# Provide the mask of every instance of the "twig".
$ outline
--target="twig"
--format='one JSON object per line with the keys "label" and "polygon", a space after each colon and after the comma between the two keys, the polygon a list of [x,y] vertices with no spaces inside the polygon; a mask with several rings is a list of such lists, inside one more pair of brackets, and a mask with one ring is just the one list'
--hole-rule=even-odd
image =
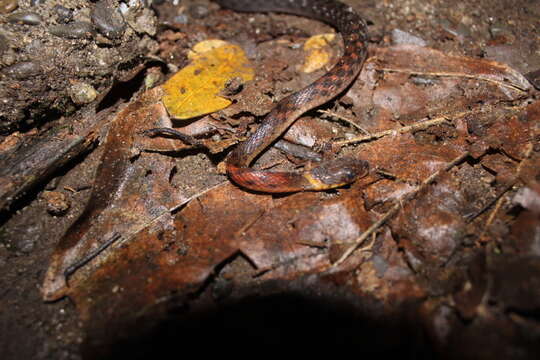
{"label": "twig", "polygon": [[503,195],[507,193],[519,180],[524,163],[528,160],[532,153],[533,149],[533,144],[529,143],[526,150],[524,157],[518,165],[516,169],[516,173],[515,180],[505,187],[503,191],[492,201],[485,207],[481,211],[478,215],[484,212],[488,208],[496,201],[496,205],[487,220],[483,230],[479,237],[481,238],[486,232],[488,227],[491,225],[494,220],[496,215],[501,207],[504,201]]}
{"label": "twig", "polygon": [[[399,128],[400,129],[392,129],[379,132],[368,135],[361,136],[346,140],[338,141],[334,143],[337,145],[345,145],[377,139],[381,138],[388,135],[399,134],[425,129],[430,127],[444,123],[448,123],[450,119],[446,116],[442,116],[434,119]],[[456,114],[456,117],[460,117],[462,115],[466,112],[461,112],[463,113]]]}
{"label": "twig", "polygon": [[440,174],[449,170],[464,160],[469,154],[469,152],[464,152],[449,163],[443,168],[437,171],[424,180],[420,186],[412,192],[406,195],[395,204],[392,207],[384,216],[372,225],[353,242],[353,243],[333,265],[333,267],[336,267],[345,261],[364,241],[369,235],[373,233],[389,219],[397,213],[402,206],[402,202],[412,200],[418,193],[422,191],[437,178]]}
{"label": "twig", "polygon": [[527,88],[521,88],[513,83],[502,81],[495,80],[488,77],[476,74],[471,74],[452,72],[439,72],[419,71],[415,71],[403,69],[399,69],[387,68],[382,67],[377,69],[380,71],[400,73],[404,73],[412,75],[425,76],[442,77],[465,78],[485,81],[497,84],[497,85],[516,90],[523,92],[527,92]]}
{"label": "twig", "polygon": [[156,214],[155,217],[144,223],[138,226],[133,228],[133,230],[127,233],[123,234],[122,241],[118,244],[122,244],[124,243],[132,238],[141,231],[156,223],[162,219],[162,217],[169,215],[173,213],[191,201],[198,198],[206,193],[215,189],[228,183],[228,181],[225,181],[218,184],[196,194],[188,198],[183,200],[179,203],[168,209],[165,209],[159,213]]}
{"label": "twig", "polygon": [[229,183],[229,181],[225,181],[220,183],[219,183],[192,196],[186,199],[185,199],[168,210],[168,212],[172,213],[180,208],[184,205],[195,199],[196,199],[210,191],[211,191],[228,183]]}
{"label": "twig", "polygon": [[495,207],[494,212],[490,215],[487,226],[491,224],[493,213],[496,213],[502,204],[501,198],[505,194],[517,183],[517,180],[514,180],[503,189],[499,194],[495,196],[495,198],[491,200],[480,210],[472,215],[466,217],[466,222],[471,223],[475,219],[481,215],[490,208],[493,204],[497,203]]}
{"label": "twig", "polygon": [[69,276],[70,276],[97,256],[116,241],[122,237],[119,233],[114,233],[111,237],[94,250],[93,250],[82,258],[66,268],[64,272],[64,277],[67,281]]}
{"label": "twig", "polygon": [[323,110],[318,110],[319,112],[332,117],[342,120],[356,128],[361,131],[365,134],[370,135],[370,132],[357,124],[351,119],[331,111]]}
{"label": "twig", "polygon": [[245,224],[235,233],[240,234],[240,236],[245,236],[246,232],[261,218],[263,217],[266,212],[266,210],[264,209],[258,213],[256,216],[251,219]]}
{"label": "twig", "polygon": [[178,139],[189,145],[200,147],[204,147],[204,143],[192,136],[183,133],[175,129],[171,128],[151,128],[140,132],[140,134],[145,136],[154,137],[160,135],[167,135],[171,136],[176,139]]}

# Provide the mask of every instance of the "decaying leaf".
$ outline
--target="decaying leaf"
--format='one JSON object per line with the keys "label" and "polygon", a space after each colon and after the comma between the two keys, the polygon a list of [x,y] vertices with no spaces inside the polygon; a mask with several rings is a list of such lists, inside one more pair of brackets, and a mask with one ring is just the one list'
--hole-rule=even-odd
{"label": "decaying leaf", "polygon": [[[176,297],[184,297],[201,290],[210,275],[218,270],[222,264],[242,255],[252,264],[247,278],[256,276],[257,282],[284,279],[292,279],[330,269],[331,250],[351,241],[369,225],[369,216],[363,209],[358,197],[361,186],[342,192],[339,198],[321,200],[320,195],[315,193],[298,194],[280,199],[247,193],[229,184],[214,189],[188,205],[176,215],[174,227],[156,232],[144,230],[122,246],[114,246],[116,254],[101,262],[100,269],[92,274],[81,272],[73,275],[69,294],[76,302],[84,318],[94,324],[104,321],[109,325],[120,326],[129,318],[140,316],[168,298],[172,293]],[[385,289],[386,294],[393,293],[392,287],[403,282],[410,283],[411,274],[399,257],[387,258],[387,268],[395,270],[386,273],[388,282],[383,283],[384,273],[368,275]],[[359,251],[351,261],[328,273],[338,273],[365,260],[366,255]],[[386,242],[387,251],[398,254],[394,243],[388,238]],[[103,317],[96,314],[100,308],[115,309]],[[410,288],[411,295],[417,296],[418,289]],[[311,211],[298,211],[307,208]]]}
{"label": "decaying leaf", "polygon": [[[346,150],[369,161],[375,170],[369,177],[351,187],[327,194],[301,193],[280,197],[246,192],[230,184],[217,186],[190,202],[167,182],[174,161],[165,155],[140,153],[140,149],[174,150],[176,139],[140,137],[139,131],[154,127],[172,127],[172,121],[159,101],[161,92],[168,111],[176,117],[190,117],[202,114],[197,101],[191,110],[191,97],[200,94],[207,112],[211,99],[227,81],[224,75],[210,91],[196,80],[211,82],[217,78],[209,70],[221,66],[232,74],[230,60],[238,65],[238,48],[209,42],[207,53],[197,47],[191,57],[195,62],[173,77],[166,85],[142,96],[118,116],[111,129],[92,198],[85,213],[69,231],[56,250],[43,287],[44,298],[51,300],[67,294],[74,300],[88,328],[95,329],[98,338],[103,327],[124,330],[145,315],[164,314],[163,305],[170,301],[189,305],[205,292],[227,298],[229,289],[218,289],[218,277],[233,288],[248,291],[307,278],[316,291],[330,282],[362,299],[367,296],[381,308],[419,299],[429,294],[451,293],[466,269],[451,262],[471,235],[482,233],[485,221],[475,221],[508,185],[503,179],[531,178],[534,172],[525,150],[534,135],[532,123],[539,105],[497,107],[501,101],[518,101],[529,88],[518,73],[501,64],[464,57],[448,56],[432,49],[407,46],[377,50],[347,94],[348,125],[354,124],[365,132],[353,137],[348,127],[311,121],[309,114],[292,129],[295,141],[310,146],[340,136],[339,145],[356,145]],[[474,282],[474,291],[469,303],[462,299],[458,307],[468,319],[474,316],[485,288]],[[119,239],[75,271],[70,271],[78,261],[118,233]],[[203,139],[200,144],[217,153],[237,139],[232,137],[224,140]],[[280,158],[263,155],[259,161],[263,166],[282,166]],[[360,244],[366,246],[335,265],[346,249]],[[389,213],[387,209],[397,209],[385,224],[367,232]],[[535,229],[536,214],[519,220]],[[420,279],[437,278],[436,286],[424,285]],[[303,132],[301,127],[315,123],[316,132]],[[241,259],[242,269],[225,269]],[[227,58],[225,65],[212,62],[217,58]],[[218,125],[206,119],[200,127]],[[312,39],[315,44],[329,40],[323,37]],[[366,244],[357,241],[367,234]],[[192,148],[186,143],[175,148]],[[436,181],[424,182],[435,174]],[[477,104],[489,104],[488,110]],[[214,109],[224,104],[218,100]]]}
{"label": "decaying leaf", "polygon": [[181,70],[167,81],[162,87],[164,91],[163,102],[171,116],[178,119],[187,119],[211,113],[226,107],[232,102],[218,95],[224,90],[227,83],[235,78],[239,78],[244,82],[253,80],[254,72],[242,49],[238,46],[217,40],[209,40],[197,44],[193,49],[190,56],[192,63]]}
{"label": "decaying leaf", "polygon": [[[47,300],[55,300],[69,293],[68,277],[80,270],[85,273],[92,273],[103,258],[107,258],[107,251],[98,251],[104,244],[119,237],[119,243],[145,229],[151,229],[171,226],[170,221],[170,208],[182,200],[182,195],[170,186],[167,175],[172,171],[173,165],[171,159],[157,154],[142,154],[133,162],[133,137],[144,126],[148,126],[143,120],[151,118],[150,114],[160,110],[159,99],[161,92],[157,88],[144,94],[125,108],[113,121],[104,145],[105,149],[97,171],[91,197],[83,213],[68,230],[56,249],[45,277],[42,289],[43,298]],[[86,264],[85,259],[94,252],[100,253],[96,262]]]}
{"label": "decaying leaf", "polygon": [[391,71],[428,76],[447,77],[445,76],[468,78],[492,82],[504,88],[522,91],[526,91],[531,89],[531,85],[519,72],[504,64],[493,61],[463,56],[453,56],[434,49],[415,45],[400,45],[389,48],[380,50],[372,60],[380,61],[380,69],[387,71]]}

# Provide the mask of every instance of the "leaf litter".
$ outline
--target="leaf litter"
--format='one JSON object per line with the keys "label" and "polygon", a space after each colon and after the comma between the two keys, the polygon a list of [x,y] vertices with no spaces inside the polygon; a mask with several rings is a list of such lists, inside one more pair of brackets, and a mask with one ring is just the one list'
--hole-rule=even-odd
{"label": "leaf litter", "polygon": [[[162,152],[208,149],[210,153],[221,153],[246,136],[254,119],[270,109],[272,101],[264,100],[264,107],[239,101],[221,112],[203,116],[213,136],[186,134],[186,142],[164,136],[148,137],[144,132],[151,128],[173,128],[173,117],[184,117],[167,100],[175,80],[143,93],[116,115],[109,128],[91,196],[81,217],[72,225],[55,250],[42,289],[44,300],[54,300],[66,295],[73,299],[90,333],[96,336],[106,326],[123,334],[138,317],[166,315],[168,301],[189,303],[208,290],[228,265],[246,259],[245,276],[238,274],[228,280],[232,289],[257,289],[274,281],[317,278],[316,286],[337,284],[356,296],[371,296],[387,308],[431,297],[420,306],[428,328],[446,302],[435,297],[445,293],[455,297],[455,310],[469,319],[481,316],[482,299],[477,292],[485,293],[509,307],[530,311],[529,303],[521,304],[502,284],[488,290],[481,279],[471,279],[472,290],[454,291],[471,276],[466,270],[498,249],[527,258],[540,256],[529,238],[538,226],[538,212],[515,189],[527,189],[529,196],[537,197],[538,154],[532,150],[538,146],[539,101],[525,101],[532,89],[521,75],[503,64],[459,56],[450,56],[428,48],[407,45],[373,50],[359,78],[326,115],[336,118],[328,131],[323,131],[329,123],[309,113],[295,125],[301,135],[304,128],[314,129],[315,150],[346,151],[369,161],[374,169],[368,178],[332,193],[300,193],[282,197],[250,193],[225,182],[190,195],[173,186],[170,180],[176,170],[174,157]],[[293,168],[310,164],[299,156],[291,167],[278,151],[270,150],[259,159],[260,167]],[[269,96],[256,92],[255,85],[269,86],[268,80],[258,75],[231,99]],[[501,261],[504,269],[526,273],[536,266],[534,261],[521,263],[512,257]],[[279,74],[283,69],[279,57],[271,66],[268,58],[256,66]],[[293,90],[287,87],[296,81],[282,73],[286,87],[273,99]],[[506,271],[488,274],[504,285]],[[299,135],[288,139],[306,146]],[[516,203],[523,208],[516,217]],[[357,136],[358,126],[366,131]],[[525,289],[519,278],[516,286]],[[200,112],[188,116],[207,115]]]}

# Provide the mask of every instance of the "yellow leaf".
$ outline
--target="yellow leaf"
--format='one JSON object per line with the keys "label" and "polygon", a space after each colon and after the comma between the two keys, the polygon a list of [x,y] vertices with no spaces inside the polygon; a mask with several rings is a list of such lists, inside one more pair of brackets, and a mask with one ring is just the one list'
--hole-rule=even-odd
{"label": "yellow leaf", "polygon": [[316,35],[309,38],[305,43],[303,47],[307,54],[302,69],[303,72],[308,73],[315,71],[322,68],[328,63],[331,58],[332,53],[328,43],[332,42],[335,38],[335,34],[331,33],[326,34]]}
{"label": "yellow leaf", "polygon": [[231,45],[225,41],[217,39],[212,39],[210,40],[205,40],[198,43],[194,45],[192,49],[187,54],[188,58],[193,61],[205,54],[222,46]]}
{"label": "yellow leaf", "polygon": [[178,119],[187,119],[211,113],[222,109],[230,105],[230,101],[217,95],[225,88],[227,82],[235,78],[240,78],[244,82],[252,80],[254,76],[254,71],[244,52],[240,47],[221,40],[208,40],[196,44],[188,56],[193,62],[182,69],[167,81],[162,87],[164,91],[163,102],[171,116]]}

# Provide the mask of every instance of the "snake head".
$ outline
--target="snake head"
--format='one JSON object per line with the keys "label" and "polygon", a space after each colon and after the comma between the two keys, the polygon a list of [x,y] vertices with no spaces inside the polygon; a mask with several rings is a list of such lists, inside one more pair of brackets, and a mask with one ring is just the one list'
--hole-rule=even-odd
{"label": "snake head", "polygon": [[305,175],[312,187],[310,190],[322,190],[336,188],[353,182],[362,177],[366,176],[369,171],[369,163],[366,161],[350,157],[344,157],[324,162]]}

